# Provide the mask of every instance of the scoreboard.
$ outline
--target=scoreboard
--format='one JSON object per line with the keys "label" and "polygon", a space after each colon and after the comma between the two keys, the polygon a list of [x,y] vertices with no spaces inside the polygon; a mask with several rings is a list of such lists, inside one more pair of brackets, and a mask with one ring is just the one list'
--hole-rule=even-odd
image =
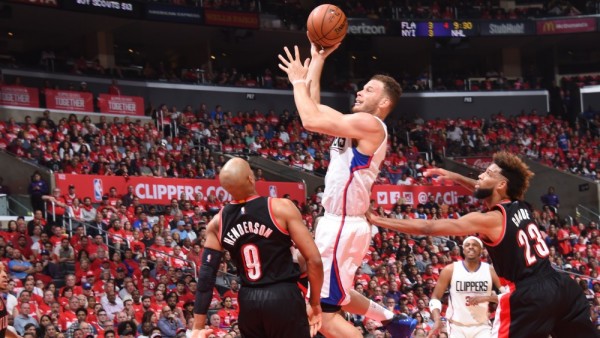
{"label": "scoreboard", "polygon": [[477,23],[467,20],[457,20],[453,21],[401,21],[401,37],[465,37],[478,35],[478,30]]}

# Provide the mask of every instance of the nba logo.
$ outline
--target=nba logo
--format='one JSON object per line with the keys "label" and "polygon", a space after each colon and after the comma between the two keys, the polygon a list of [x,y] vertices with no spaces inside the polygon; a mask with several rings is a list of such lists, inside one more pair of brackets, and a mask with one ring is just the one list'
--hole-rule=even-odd
{"label": "nba logo", "polygon": [[270,185],[269,188],[269,196],[272,197],[277,197],[277,187],[274,185]]}
{"label": "nba logo", "polygon": [[93,181],[94,193],[94,197],[96,201],[100,201],[102,200],[103,192],[102,180],[100,179],[94,179]]}

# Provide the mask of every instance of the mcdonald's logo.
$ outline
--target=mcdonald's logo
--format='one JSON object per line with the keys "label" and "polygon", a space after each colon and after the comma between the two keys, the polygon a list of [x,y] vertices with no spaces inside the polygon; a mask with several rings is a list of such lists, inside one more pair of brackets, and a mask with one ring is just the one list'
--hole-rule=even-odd
{"label": "mcdonald's logo", "polygon": [[556,30],[556,25],[554,21],[547,21],[543,23],[542,28],[542,32],[555,32]]}

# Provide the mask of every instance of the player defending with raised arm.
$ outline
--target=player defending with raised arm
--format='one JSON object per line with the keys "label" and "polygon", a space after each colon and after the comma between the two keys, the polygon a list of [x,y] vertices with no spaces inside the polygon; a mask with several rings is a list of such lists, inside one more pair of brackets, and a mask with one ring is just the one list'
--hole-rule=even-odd
{"label": "player defending with raised arm", "polygon": [[352,109],[353,114],[343,114],[330,107],[320,104],[320,90],[319,81],[325,60],[339,45],[319,52],[313,43],[311,50],[312,60],[301,62],[298,47],[294,46],[294,56],[286,46],[285,56],[279,55],[279,67],[287,73],[289,81],[293,84],[295,103],[304,127],[310,131],[335,136],[330,149],[330,163],[325,179],[325,189],[322,201],[325,213],[315,233],[315,240],[321,254],[325,271],[323,287],[321,291],[321,304],[323,311],[323,325],[321,331],[326,337],[362,337],[359,331],[339,314],[340,309],[353,313],[360,314],[384,323],[394,338],[409,337],[415,323],[410,319],[395,318],[393,313],[358,293],[351,293],[355,272],[362,262],[371,240],[371,229],[364,216],[369,207],[371,188],[379,172],[380,165],[386,155],[387,129],[383,121],[390,113],[401,96],[401,87],[392,77],[376,74],[357,94],[355,103]]}
{"label": "player defending with raised arm", "polygon": [[[242,287],[239,292],[239,327],[243,337],[254,338],[270,337],[274,338],[289,337],[307,338],[315,335],[321,326],[321,309],[319,301],[319,293],[323,280],[323,270],[321,258],[317,248],[295,205],[289,199],[260,197],[256,191],[254,174],[247,162],[239,158],[233,158],[224,165],[219,175],[220,183],[231,195],[233,200],[220,211],[209,223],[198,282],[194,312],[194,320],[192,336],[196,338],[206,338],[212,330],[205,329],[206,316],[211,300],[217,272],[221,262],[223,249],[229,251],[240,275]],[[300,275],[299,266],[293,262],[291,249],[293,242],[306,260],[308,279],[312,289],[310,295],[310,318],[307,318],[306,303],[297,283]]]}
{"label": "player defending with raised arm", "polygon": [[497,296],[493,290],[493,286],[500,290],[500,281],[492,265],[481,261],[483,243],[478,237],[470,236],[463,241],[463,248],[464,260],[447,265],[442,271],[433,291],[429,306],[435,326],[430,330],[428,337],[438,334],[441,326],[441,300],[445,292],[449,289],[448,307],[445,315],[448,320],[448,334],[453,337],[476,338],[491,338],[491,326],[488,307],[489,302],[497,303]]}
{"label": "player defending with raised arm", "polygon": [[439,235],[467,235],[477,233],[489,252],[495,269],[504,287],[510,291],[498,295],[498,305],[492,331],[492,337],[522,338],[546,338],[551,334],[553,338],[572,337],[597,337],[597,332],[590,319],[590,308],[582,291],[574,280],[565,274],[559,273],[552,268],[548,258],[549,250],[534,219],[529,205],[522,200],[528,187],[533,174],[522,160],[516,155],[506,152],[499,152],[493,155],[493,163],[475,180],[438,168],[427,170],[425,176],[438,175],[453,180],[474,191],[474,196],[484,202],[489,211],[485,212],[472,212],[458,219],[422,220],[404,220],[379,217],[372,214],[366,215],[372,223],[386,228],[412,234]]}

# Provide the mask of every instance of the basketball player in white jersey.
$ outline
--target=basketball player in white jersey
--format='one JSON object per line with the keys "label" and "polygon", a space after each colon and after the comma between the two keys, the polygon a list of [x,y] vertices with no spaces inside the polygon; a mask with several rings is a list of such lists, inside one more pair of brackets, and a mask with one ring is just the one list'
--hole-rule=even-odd
{"label": "basketball player in white jersey", "polygon": [[311,50],[312,60],[301,61],[297,45],[292,53],[288,48],[284,48],[285,56],[279,55],[281,69],[285,71],[294,88],[295,103],[304,127],[310,131],[335,136],[330,149],[330,163],[325,179],[325,189],[322,201],[325,213],[315,233],[315,241],[321,254],[324,268],[324,281],[321,293],[322,323],[321,332],[327,337],[362,337],[358,330],[338,313],[340,309],[383,322],[393,337],[407,338],[414,327],[412,320],[395,318],[392,312],[357,293],[351,293],[355,271],[361,265],[371,240],[371,228],[363,215],[369,208],[371,188],[379,172],[380,165],[386,155],[387,129],[383,121],[393,109],[401,94],[401,87],[392,77],[376,74],[357,94],[351,114],[344,114],[330,107],[320,104],[320,88],[319,81],[325,60],[340,44],[320,52],[313,43]]}
{"label": "basketball player in white jersey", "polygon": [[463,241],[463,253],[466,259],[446,266],[442,271],[432,294],[429,306],[435,324],[428,337],[437,333],[441,325],[441,299],[448,288],[450,293],[446,315],[448,326],[448,336],[454,338],[490,338],[492,326],[489,319],[488,302],[497,302],[498,298],[494,292],[492,286],[500,289],[500,281],[495,271],[491,265],[481,261],[483,243],[478,237],[470,236]]}

